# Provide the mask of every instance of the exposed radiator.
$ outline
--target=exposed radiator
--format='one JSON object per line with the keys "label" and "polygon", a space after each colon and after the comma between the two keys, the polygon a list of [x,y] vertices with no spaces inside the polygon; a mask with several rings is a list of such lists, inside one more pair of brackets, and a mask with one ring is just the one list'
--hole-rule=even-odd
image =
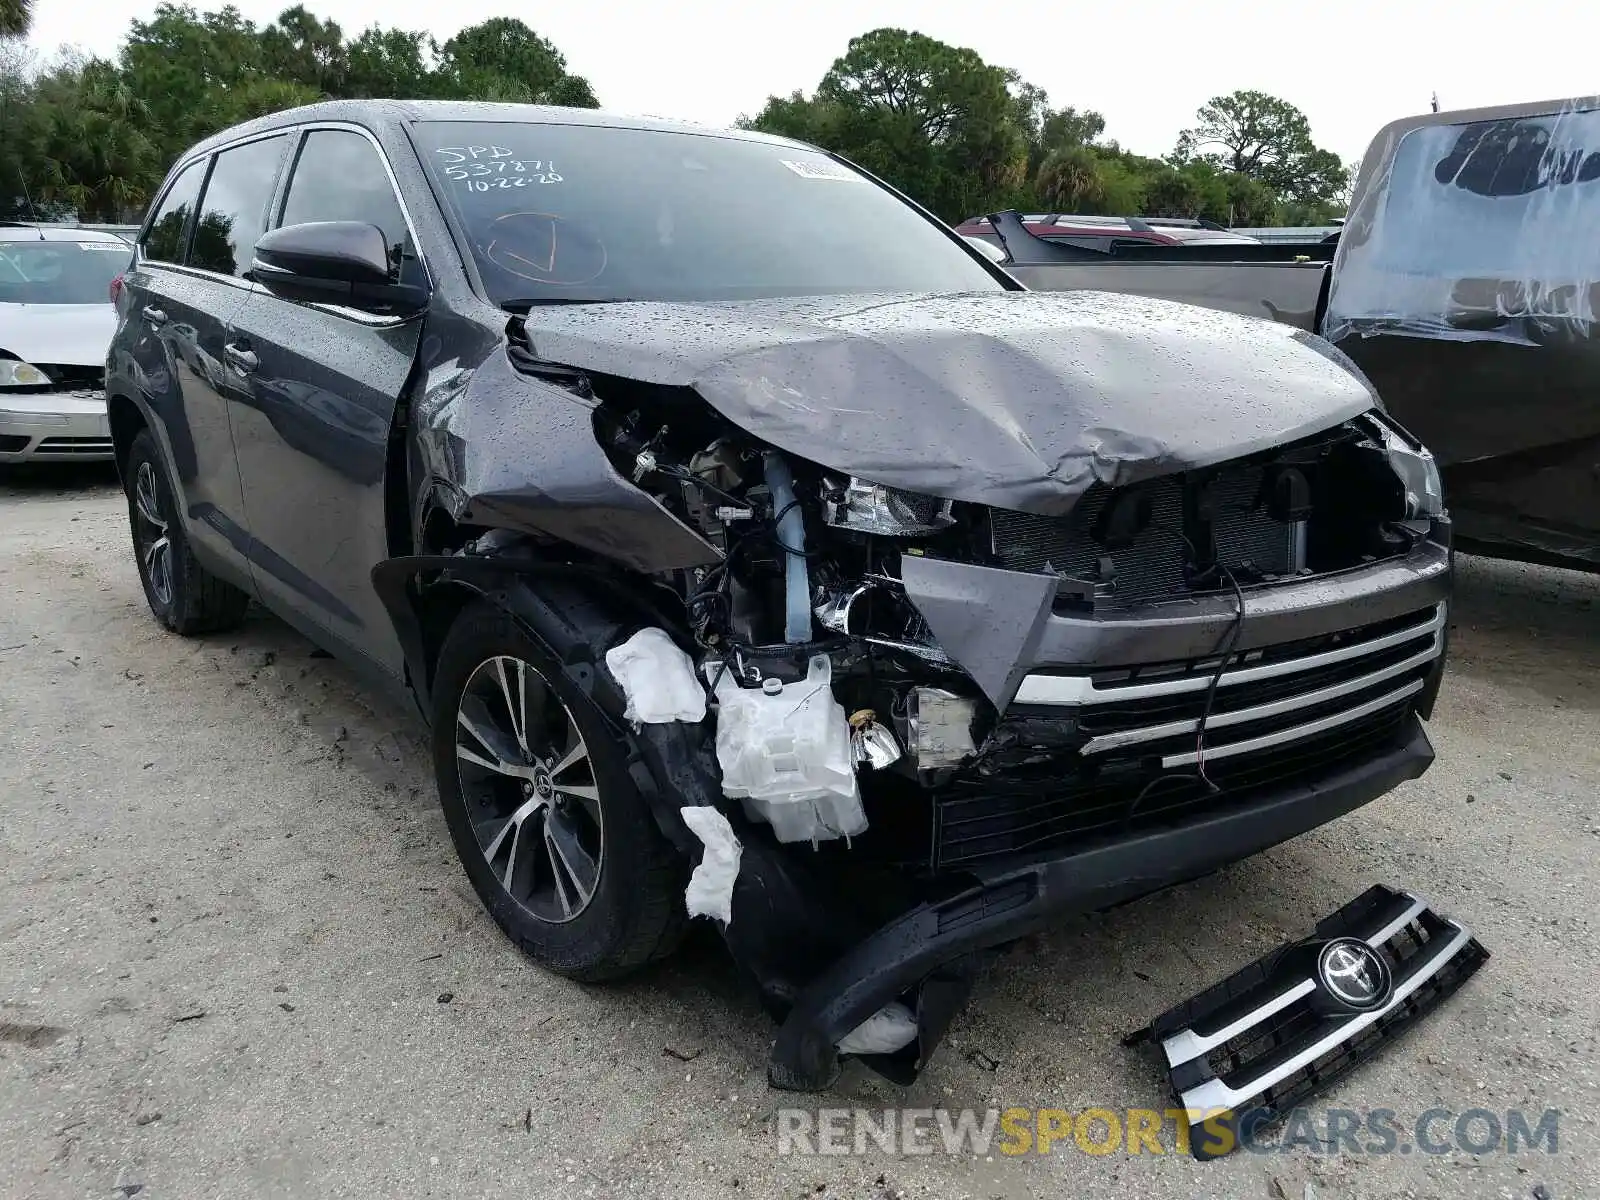
{"label": "exposed radiator", "polygon": [[[1127,547],[1108,552],[1096,543],[1093,534],[1097,520],[1116,492],[1096,483],[1065,518],[1054,518],[996,509],[992,514],[994,553],[1008,569],[1035,572],[1052,569],[1065,576],[1087,579],[1100,578],[1100,559],[1110,558],[1115,580],[1099,606],[1121,609],[1185,594],[1184,477],[1174,476],[1147,483],[1151,505],[1151,522]],[[1286,574],[1290,568],[1291,526],[1275,520],[1257,503],[1264,469],[1256,465],[1226,468],[1212,480],[1213,534],[1219,563],[1234,570],[1249,567],[1262,574]]]}

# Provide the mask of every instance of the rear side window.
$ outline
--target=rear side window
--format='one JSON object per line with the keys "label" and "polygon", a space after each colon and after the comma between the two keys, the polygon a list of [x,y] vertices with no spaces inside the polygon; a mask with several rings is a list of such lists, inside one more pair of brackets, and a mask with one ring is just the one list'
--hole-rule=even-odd
{"label": "rear side window", "polygon": [[182,261],[185,231],[196,202],[204,178],[206,159],[200,159],[183,169],[161,201],[142,243],[144,256],[154,260],[176,263]]}
{"label": "rear side window", "polygon": [[379,226],[390,249],[391,268],[403,283],[424,283],[401,209],[379,151],[363,135],[343,130],[313,130],[307,134],[288,187],[281,219],[281,225],[331,221],[359,221]]}
{"label": "rear side window", "polygon": [[243,276],[251,267],[254,246],[263,231],[273,190],[289,138],[283,134],[219,152],[207,183],[188,258],[192,266],[226,275]]}

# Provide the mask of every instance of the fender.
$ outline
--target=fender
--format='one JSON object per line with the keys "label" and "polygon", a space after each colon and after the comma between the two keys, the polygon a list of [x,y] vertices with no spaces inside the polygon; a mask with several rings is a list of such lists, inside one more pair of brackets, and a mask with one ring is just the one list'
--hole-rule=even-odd
{"label": "fender", "polygon": [[710,724],[645,724],[636,729],[623,717],[627,700],[603,663],[605,652],[645,625],[657,625],[681,640],[678,623],[637,595],[614,570],[498,555],[425,555],[390,558],[373,567],[371,581],[392,621],[405,658],[408,687],[425,721],[431,722],[433,668],[445,630],[442,620],[430,628],[429,614],[453,616],[465,594],[500,607],[565,670],[569,678],[589,696],[621,744],[628,748],[628,769],[663,833],[682,853],[698,855],[701,844],[683,822],[678,810],[685,805],[715,805],[722,799]]}

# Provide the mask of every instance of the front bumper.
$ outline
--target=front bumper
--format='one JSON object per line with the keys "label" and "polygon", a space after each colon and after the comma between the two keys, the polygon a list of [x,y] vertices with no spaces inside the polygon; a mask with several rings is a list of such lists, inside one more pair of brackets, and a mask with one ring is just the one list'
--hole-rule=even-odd
{"label": "front bumper", "polygon": [[0,392],[0,463],[89,461],[110,460],[114,454],[104,391],[97,390],[14,393]]}
{"label": "front bumper", "polygon": [[[1411,714],[1402,737],[1383,753],[1167,826],[1075,844],[1070,850],[983,862],[960,874],[964,885],[943,899],[918,905],[854,946],[802,990],[781,1026],[769,1063],[769,1081],[777,1088],[808,1091],[826,1088],[838,1073],[837,1042],[870,1015],[935,974],[938,969],[1031,933],[1067,915],[1105,908],[1202,875],[1287,840],[1349,812],[1423,773],[1433,763],[1433,750],[1419,719]],[[917,1069],[930,1055],[949,1016],[947,997],[920,1014],[921,1037],[914,1043]]]}

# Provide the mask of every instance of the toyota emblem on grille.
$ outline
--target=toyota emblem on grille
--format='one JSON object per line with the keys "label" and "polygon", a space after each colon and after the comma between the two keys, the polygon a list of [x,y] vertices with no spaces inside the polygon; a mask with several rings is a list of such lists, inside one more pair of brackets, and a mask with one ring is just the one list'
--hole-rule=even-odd
{"label": "toyota emblem on grille", "polygon": [[1387,963],[1369,944],[1357,938],[1340,938],[1327,942],[1318,954],[1317,973],[1320,984],[1330,996],[1348,1009],[1360,1012],[1378,1008],[1387,1001],[1391,993],[1392,983]]}

